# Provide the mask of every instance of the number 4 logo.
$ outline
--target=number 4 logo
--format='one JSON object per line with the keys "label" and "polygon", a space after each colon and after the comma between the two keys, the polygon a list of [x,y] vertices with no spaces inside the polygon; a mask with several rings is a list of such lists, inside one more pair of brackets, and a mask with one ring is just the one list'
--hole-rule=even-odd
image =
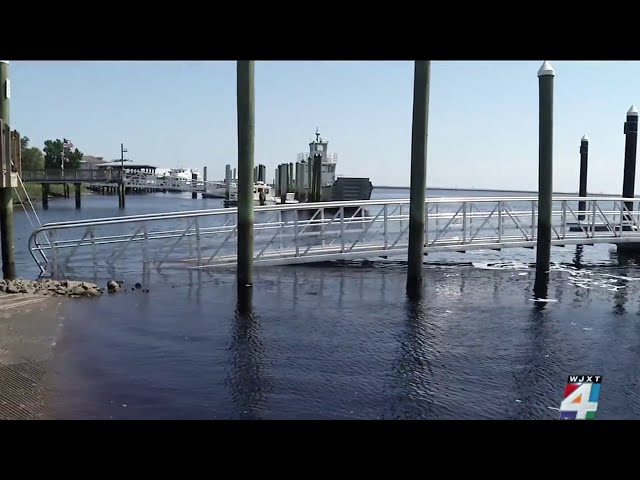
{"label": "number 4 logo", "polygon": [[598,404],[598,400],[600,384],[589,383],[585,384],[569,384],[565,387],[565,395],[560,407],[560,419],[594,419]]}

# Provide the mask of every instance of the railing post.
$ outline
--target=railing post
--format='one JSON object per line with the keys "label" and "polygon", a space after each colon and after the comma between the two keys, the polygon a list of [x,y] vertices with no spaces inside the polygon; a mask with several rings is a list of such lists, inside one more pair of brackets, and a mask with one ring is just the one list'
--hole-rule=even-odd
{"label": "railing post", "polygon": [[[294,212],[294,238],[295,256],[297,257],[299,256],[299,252],[298,231],[298,226],[299,210],[296,209]],[[259,167],[259,171],[260,173],[260,169],[262,166]]]}
{"label": "railing post", "polygon": [[623,229],[624,223],[624,202],[622,201],[620,201],[620,224],[619,235],[622,236]]}
{"label": "railing post", "polygon": [[463,206],[462,204],[463,210],[463,217],[462,236],[462,245],[466,244],[467,232],[467,202],[463,202]]}
{"label": "railing post", "polygon": [[[345,212],[344,207],[343,205],[340,209],[341,220],[340,221],[340,226],[341,248],[341,253],[344,253],[345,242],[344,235],[344,228]],[[385,239],[386,237],[386,222],[385,224]],[[385,216],[386,214],[386,209],[385,211]]]}
{"label": "railing post", "polygon": [[592,200],[591,203],[592,209],[591,228],[591,238],[595,238],[595,229],[596,209],[596,201]]}
{"label": "railing post", "polygon": [[562,200],[562,223],[561,227],[562,237],[563,241],[566,237],[566,213],[567,205],[566,200]]}
{"label": "railing post", "polygon": [[536,219],[536,204],[535,200],[531,200],[531,226],[530,239],[533,241],[536,237],[535,233]]}
{"label": "railing post", "polygon": [[503,223],[502,218],[503,202],[499,200],[498,205],[498,210],[499,208],[498,215],[498,243],[502,243],[502,237]]}
{"label": "railing post", "polygon": [[429,241],[429,205],[427,202],[425,205],[425,224],[424,237],[424,241],[425,249],[428,245]]}

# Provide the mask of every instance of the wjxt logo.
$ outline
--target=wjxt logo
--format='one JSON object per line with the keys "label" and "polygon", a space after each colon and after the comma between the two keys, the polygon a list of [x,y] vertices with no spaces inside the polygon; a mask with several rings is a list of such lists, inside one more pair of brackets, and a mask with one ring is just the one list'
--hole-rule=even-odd
{"label": "wjxt logo", "polygon": [[565,388],[564,395],[560,408],[560,419],[595,419],[595,414],[597,409],[600,390],[602,379],[602,375],[569,375]]}

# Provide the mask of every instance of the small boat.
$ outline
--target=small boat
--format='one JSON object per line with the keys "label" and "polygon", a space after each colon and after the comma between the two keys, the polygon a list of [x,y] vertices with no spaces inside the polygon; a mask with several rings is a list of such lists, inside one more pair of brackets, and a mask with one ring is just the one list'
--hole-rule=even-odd
{"label": "small boat", "polygon": [[[263,182],[258,182],[254,184],[254,205],[259,206],[270,205],[274,205],[277,203],[277,199],[271,194],[271,187]],[[237,206],[238,202],[237,190],[236,188],[236,192],[231,194],[229,200],[224,200],[224,207]]]}

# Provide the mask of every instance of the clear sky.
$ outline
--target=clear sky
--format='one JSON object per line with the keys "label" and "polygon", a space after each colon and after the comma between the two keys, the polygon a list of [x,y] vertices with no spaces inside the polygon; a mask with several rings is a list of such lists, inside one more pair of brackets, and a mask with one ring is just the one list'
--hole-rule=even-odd
{"label": "clear sky", "polygon": [[[129,158],[161,167],[208,167],[208,179],[223,178],[225,163],[235,165],[237,156],[235,62],[61,62],[11,61],[11,126],[31,138],[32,144],[42,148],[45,139],[67,137],[86,154],[119,159],[120,142],[124,142]],[[378,62],[256,61],[256,163],[266,163],[270,179],[278,163],[295,161],[297,153],[307,151],[317,125],[330,150],[338,154],[337,173],[349,176],[369,176],[375,185],[409,186],[413,74],[413,62]],[[543,61],[432,61],[429,122],[427,185],[433,187],[537,189],[538,69]],[[554,191],[576,191],[579,177],[579,144],[584,133],[590,139],[589,192],[621,193],[624,150],[623,125],[628,108],[635,103],[640,108],[640,62],[552,61],[555,70]]]}

